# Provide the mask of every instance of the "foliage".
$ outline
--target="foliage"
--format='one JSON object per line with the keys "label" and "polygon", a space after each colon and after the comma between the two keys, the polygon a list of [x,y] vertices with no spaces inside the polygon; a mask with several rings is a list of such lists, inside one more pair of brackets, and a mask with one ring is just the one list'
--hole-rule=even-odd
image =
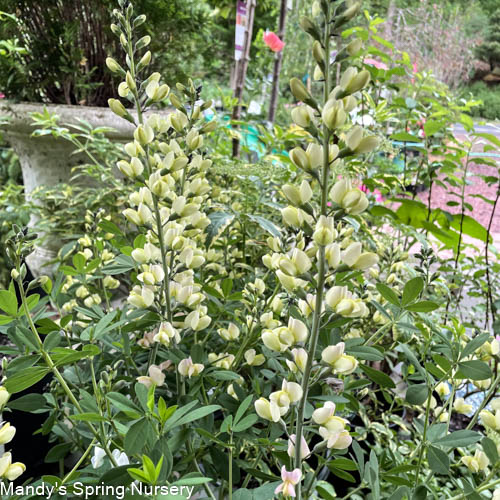
{"label": "foliage", "polygon": [[492,69],[496,67],[500,67],[500,36],[498,32],[498,26],[500,23],[500,8],[497,8],[495,12],[491,16],[488,21],[488,29],[484,40],[477,49],[476,52],[479,58],[489,63]]}
{"label": "foliage", "polygon": [[[116,95],[116,82],[104,64],[109,48],[114,47],[115,53],[120,45],[109,28],[114,1],[53,0],[39,4],[28,1],[1,0],[0,11],[11,14],[0,21],[0,36],[6,52],[0,59],[0,88],[9,99],[69,104],[83,104],[93,106],[104,106],[109,98]],[[162,2],[155,0],[139,0],[139,7],[149,16],[149,33],[153,41],[152,48],[162,52],[156,66],[171,78],[180,79],[203,61],[212,59],[212,50],[216,50],[217,44],[208,43],[211,39],[209,9],[204,3],[189,1]],[[182,64],[176,55],[183,53]]]}
{"label": "foliage", "polygon": [[500,90],[499,86],[491,85],[479,81],[473,83],[462,90],[463,95],[466,96],[472,95],[476,100],[481,102],[479,105],[471,110],[472,115],[490,120],[500,120]]}

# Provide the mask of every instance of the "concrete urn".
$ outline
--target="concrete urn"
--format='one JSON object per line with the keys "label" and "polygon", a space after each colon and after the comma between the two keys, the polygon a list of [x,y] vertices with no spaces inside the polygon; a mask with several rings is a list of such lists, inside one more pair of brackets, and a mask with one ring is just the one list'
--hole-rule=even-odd
{"label": "concrete urn", "polygon": [[[22,170],[26,199],[30,200],[32,191],[40,186],[51,186],[69,181],[72,175],[72,168],[87,161],[83,154],[74,154],[75,146],[67,140],[49,135],[36,137],[32,135],[35,128],[30,114],[37,112],[42,112],[46,109],[59,117],[58,123],[68,128],[79,123],[78,119],[82,119],[91,124],[93,128],[106,127],[114,129],[105,135],[112,141],[125,142],[130,141],[133,137],[134,126],[130,123],[114,114],[107,108],[63,105],[47,105],[27,103],[13,104],[3,102],[0,106],[0,126],[5,137],[19,157]],[[36,277],[43,274],[52,275],[54,271],[53,266],[46,265],[55,258],[62,245],[60,238],[46,234],[42,246],[35,246],[35,251],[25,259],[32,273]],[[37,226],[37,218],[31,215],[29,226],[36,230]]]}

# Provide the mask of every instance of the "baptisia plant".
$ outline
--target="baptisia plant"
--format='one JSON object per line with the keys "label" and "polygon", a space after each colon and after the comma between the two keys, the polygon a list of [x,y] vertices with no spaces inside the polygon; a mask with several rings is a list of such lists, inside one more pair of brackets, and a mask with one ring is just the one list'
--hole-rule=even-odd
{"label": "baptisia plant", "polygon": [[[344,49],[336,43],[341,29],[359,10],[360,2],[321,1],[314,4],[313,19],[303,18],[301,25],[314,39],[312,52],[317,65],[315,74],[322,91],[318,101],[297,78],[292,79],[290,84],[293,95],[302,103],[292,111],[293,121],[307,132],[307,148],[297,147],[290,151],[290,158],[294,165],[304,173],[301,185],[284,185],[282,191],[289,205],[280,212],[291,236],[286,240],[276,238],[268,240],[272,253],[263,257],[264,265],[272,270],[289,300],[296,301],[298,308],[288,310],[289,318],[285,325],[269,321],[262,333],[262,341],[269,350],[286,354],[292,372],[288,380],[283,380],[282,389],[254,402],[256,411],[262,418],[276,422],[280,421],[291,435],[289,451],[293,459],[293,471],[282,470],[283,483],[275,492],[308,499],[312,490],[310,479],[306,493],[302,492],[301,480],[306,472],[313,474],[312,469],[304,463],[310,454],[310,443],[318,433],[321,440],[312,451],[320,455],[325,450],[345,450],[353,441],[348,429],[349,421],[335,414],[336,406],[331,400],[316,408],[311,415],[309,393],[324,377],[333,375],[344,377],[355,372],[359,364],[355,357],[346,353],[344,341],[328,345],[333,339],[325,331],[328,325],[344,325],[369,315],[369,309],[354,277],[378,263],[378,256],[353,239],[353,217],[359,217],[368,208],[368,200],[349,173],[349,160],[376,149],[379,139],[360,127],[352,125],[349,113],[358,105],[357,94],[370,83],[368,71],[358,71],[354,66],[342,67],[341,77],[336,83],[337,67],[343,61],[352,64],[361,49],[361,40],[354,40]],[[296,416],[287,424],[282,418],[292,409]],[[319,353],[318,348],[321,331],[327,344]],[[330,57],[334,49],[338,50],[336,58]],[[319,191],[319,199],[314,196],[315,190]]]}
{"label": "baptisia plant", "polygon": [[[500,376],[492,374],[498,361],[498,342],[485,333],[471,338],[454,318],[443,330],[436,316],[427,316],[439,306],[424,299],[432,288],[431,272],[417,272],[383,225],[385,239],[375,236],[376,212],[359,186],[358,172],[368,163],[379,139],[350,120],[371,80],[357,58],[364,45],[344,28],[360,8],[360,2],[325,0],[314,2],[312,18],[302,20],[302,26],[312,37],[317,79],[310,92],[297,78],[291,81],[292,92],[300,102],[291,112],[303,142],[290,150],[289,180],[267,208],[280,205],[281,227],[259,216],[261,230],[246,232],[243,216],[239,228],[224,211],[235,200],[212,181],[214,167],[206,155],[207,135],[216,124],[204,121],[200,88],[191,81],[171,89],[157,73],[150,73],[149,37],[138,34],[144,21],[126,0],[120,0],[113,29],[126,53],[124,66],[108,58],[107,67],[122,78],[117,98],[110,101],[111,110],[134,124],[134,140],[125,145],[117,166],[132,189],[121,220],[109,219],[109,214],[87,215],[87,234],[78,241],[72,263],[61,268],[68,278],[40,278],[27,284],[23,260],[32,249],[34,236],[18,227],[7,248],[14,267],[10,289],[0,291],[0,329],[12,340],[7,352],[17,355],[7,366],[0,404],[48,415],[42,430],[55,441],[49,456],[74,465],[71,470],[43,478],[55,486],[72,488],[76,480],[141,488],[144,498],[155,498],[154,487],[167,488],[202,488],[209,499],[338,498],[344,486],[330,479],[330,473],[353,483],[347,497],[389,498],[401,484],[400,497],[419,498],[431,482],[437,491],[449,480],[457,488],[485,491],[497,486],[499,405],[495,398]],[[470,378],[486,396],[478,410],[457,390]],[[0,475],[12,480],[25,470],[7,454],[0,458]],[[468,429],[450,432],[450,421],[454,415],[471,415]],[[48,392],[7,399],[45,379]],[[2,423],[0,437],[5,443],[12,437],[13,426]],[[471,429],[480,421],[489,437],[483,437]],[[154,110],[158,104],[171,104],[169,115]],[[454,466],[465,479],[447,473]],[[407,392],[392,381],[399,375]],[[42,286],[47,297],[33,293]],[[161,497],[175,491],[158,490]]]}

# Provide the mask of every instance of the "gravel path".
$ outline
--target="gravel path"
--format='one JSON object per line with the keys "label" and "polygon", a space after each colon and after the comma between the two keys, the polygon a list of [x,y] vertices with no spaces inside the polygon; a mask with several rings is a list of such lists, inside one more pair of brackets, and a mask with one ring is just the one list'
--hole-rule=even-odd
{"label": "gravel path", "polygon": [[[467,184],[465,188],[465,201],[472,206],[472,210],[466,212],[466,214],[471,216],[487,228],[490,221],[493,206],[476,195],[480,195],[489,200],[495,200],[497,189],[497,184],[488,185],[480,176],[491,176],[498,177],[498,166],[497,168],[482,164],[479,158],[474,162],[474,156],[469,164],[469,174],[467,177]],[[460,213],[461,206],[447,206],[448,201],[460,201],[460,197],[450,195],[447,190],[439,186],[434,186],[431,199],[432,208],[440,208],[454,214]],[[496,241],[500,244],[500,202],[496,207],[494,216],[492,222],[491,231]],[[488,125],[478,127],[478,132],[483,132],[492,133],[500,138],[500,128]],[[467,140],[468,136],[462,128],[458,127],[455,131],[457,140]],[[500,150],[490,151],[487,154],[498,155],[498,157],[492,156],[491,159],[497,161],[500,167]],[[483,151],[483,144],[478,143],[474,146],[473,151],[478,153]],[[427,192],[420,194],[420,198],[425,204],[427,201]],[[462,187],[450,188],[459,195]]]}

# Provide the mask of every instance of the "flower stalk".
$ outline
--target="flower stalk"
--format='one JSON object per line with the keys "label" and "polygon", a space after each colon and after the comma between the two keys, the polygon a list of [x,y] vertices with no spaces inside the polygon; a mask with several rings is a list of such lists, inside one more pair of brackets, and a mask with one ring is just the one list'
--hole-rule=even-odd
{"label": "flower stalk", "polygon": [[[325,281],[327,272],[325,254],[325,246],[320,244],[318,253],[319,265],[316,292],[316,300],[310,339],[308,347],[308,354],[301,385],[303,394],[298,406],[295,434],[297,443],[301,443],[303,435],[304,417],[305,408],[307,400],[309,384],[311,376],[312,366],[318,342],[320,327]],[[327,216],[328,185],[330,165],[329,153],[330,131],[326,123],[323,123],[323,160],[321,180],[321,215]],[[324,48],[327,59],[325,63],[327,69],[324,76],[324,91],[323,93],[324,103],[328,101],[330,90],[330,72],[329,68],[330,40],[330,24],[328,23],[330,7],[328,4],[325,14],[325,25]],[[301,446],[295,446],[294,466],[302,472],[302,467]],[[296,489],[297,499],[301,500],[302,496],[301,486],[301,482],[299,482]]]}

